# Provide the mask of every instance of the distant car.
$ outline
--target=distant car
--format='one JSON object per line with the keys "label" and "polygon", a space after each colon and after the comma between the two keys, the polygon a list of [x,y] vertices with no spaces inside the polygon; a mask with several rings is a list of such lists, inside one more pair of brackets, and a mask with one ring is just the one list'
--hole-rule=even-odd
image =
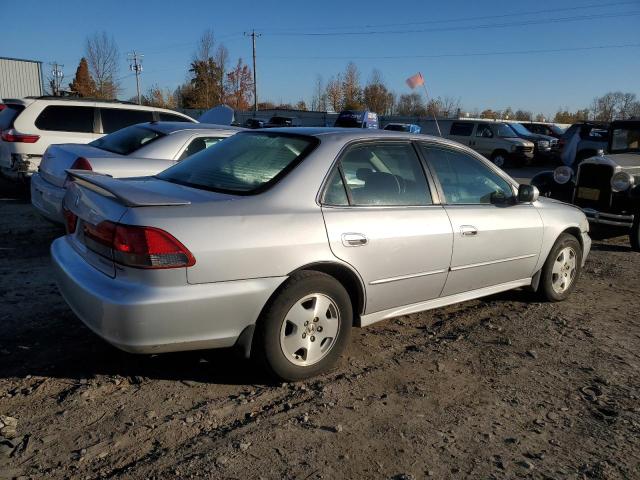
{"label": "distant car", "polygon": [[340,112],[334,124],[335,127],[346,128],[358,128],[379,129],[379,124],[377,113],[365,110],[363,111],[345,110]]}
{"label": "distant car", "polygon": [[573,204],[579,207],[585,212],[590,223],[603,227],[616,227],[628,230],[632,248],[636,251],[640,251],[640,120],[616,121],[611,123],[607,142],[606,151],[583,160],[573,169],[568,166],[560,166],[553,171],[541,172],[532,179],[531,184],[539,188],[542,195]]}
{"label": "distant car", "polygon": [[533,143],[519,137],[508,125],[503,122],[491,120],[449,119],[440,119],[437,124],[434,120],[423,120],[422,122],[425,127],[425,133],[436,135],[440,134],[445,137],[470,147],[490,160],[497,166],[501,168],[508,166],[518,167],[531,164],[533,159],[534,147]]}
{"label": "distant car", "polygon": [[548,161],[553,158],[553,151],[554,145],[556,145],[558,141],[555,137],[534,133],[527,129],[522,123],[516,122],[505,122],[517,135],[519,137],[534,143],[534,160]]}
{"label": "distant car", "polygon": [[578,208],[538,197],[535,187],[520,184],[471,149],[441,138],[366,129],[286,128],[242,132],[197,154],[155,176],[142,179],[116,179],[77,170],[65,197],[67,235],[54,241],[51,248],[55,274],[64,299],[93,332],[121,349],[139,354],[238,346],[275,377],[288,381],[304,379],[330,369],[347,347],[352,326],[365,326],[383,320],[529,286],[549,301],[564,301],[575,288],[591,245],[586,217]]}
{"label": "distant car", "polygon": [[289,127],[295,127],[300,125],[299,120],[294,117],[276,116],[272,116],[264,126],[266,128]]}
{"label": "distant car", "polygon": [[70,144],[52,145],[45,151],[38,173],[34,173],[31,179],[31,201],[36,210],[51,221],[63,223],[62,201],[69,178],[67,174],[68,169],[93,171],[114,177],[131,177],[153,175],[241,130],[236,127],[197,123],[173,122],[150,122],[127,127],[87,144]]}
{"label": "distant car", "polygon": [[421,127],[415,124],[401,123],[388,123],[384,128],[384,130],[398,131],[411,133],[415,133],[417,134],[421,132]]}
{"label": "distant car", "polygon": [[521,124],[530,131],[534,133],[552,137],[559,139],[564,133],[566,129],[562,128],[555,124],[551,123],[543,123],[525,122]]}
{"label": "distant car", "polygon": [[575,134],[579,135],[578,141],[575,152],[569,160],[567,165],[572,167],[576,166],[583,160],[597,155],[599,151],[607,148],[609,133],[609,124],[605,122],[598,122],[586,121],[571,125],[564,133],[558,141],[557,148],[556,157],[561,157],[565,148],[568,146]]}
{"label": "distant car", "polygon": [[264,128],[267,123],[267,119],[252,118],[248,118],[245,122],[243,126],[246,128],[253,129]]}
{"label": "distant car", "polygon": [[178,112],[152,107],[142,106],[128,102],[97,100],[85,98],[50,97],[44,96],[19,99],[5,99],[0,106],[0,174],[15,180],[23,180],[36,172],[46,149],[52,144],[71,143],[88,143],[96,139],[130,125],[148,121],[196,122],[194,119]]}

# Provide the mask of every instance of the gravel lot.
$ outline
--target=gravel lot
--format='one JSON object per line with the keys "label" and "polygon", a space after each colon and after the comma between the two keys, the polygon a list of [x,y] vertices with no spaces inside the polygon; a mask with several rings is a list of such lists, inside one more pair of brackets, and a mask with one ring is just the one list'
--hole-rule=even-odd
{"label": "gravel lot", "polygon": [[62,231],[40,219],[20,193],[1,182],[0,229],[0,478],[301,478],[555,478],[640,479],[640,254],[631,252],[625,237],[597,241],[575,294],[563,304],[539,303],[526,291],[516,291],[354,330],[351,347],[334,371],[306,383],[272,385],[250,364],[225,351],[133,356],[114,349],[89,332],[67,307],[55,288],[48,256],[49,243]]}

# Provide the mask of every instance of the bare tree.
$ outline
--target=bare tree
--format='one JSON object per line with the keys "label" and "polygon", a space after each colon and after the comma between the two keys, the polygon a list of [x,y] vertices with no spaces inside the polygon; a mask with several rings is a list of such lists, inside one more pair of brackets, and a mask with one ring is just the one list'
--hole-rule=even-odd
{"label": "bare tree", "polygon": [[399,115],[408,116],[426,116],[427,112],[427,108],[425,106],[421,96],[416,92],[400,95],[396,108]]}
{"label": "bare tree", "polygon": [[342,80],[340,74],[338,74],[337,77],[331,77],[327,84],[326,89],[326,96],[328,104],[335,112],[341,111],[343,107],[343,99]]}
{"label": "bare tree", "polygon": [[85,56],[87,60],[91,74],[95,82],[96,87],[95,94],[97,98],[111,99],[116,98],[120,90],[120,85],[117,78],[119,51],[114,39],[104,31],[87,38],[85,48],[86,52]]}
{"label": "bare tree", "polygon": [[227,49],[224,45],[220,44],[216,50],[214,56],[214,60],[218,68],[220,77],[219,82],[219,101],[221,104],[225,101],[227,94],[225,86],[225,78],[229,57],[229,53]]}
{"label": "bare tree", "polygon": [[311,109],[314,111],[327,111],[327,98],[323,82],[322,75],[318,74],[315,81],[314,92],[311,104]]}

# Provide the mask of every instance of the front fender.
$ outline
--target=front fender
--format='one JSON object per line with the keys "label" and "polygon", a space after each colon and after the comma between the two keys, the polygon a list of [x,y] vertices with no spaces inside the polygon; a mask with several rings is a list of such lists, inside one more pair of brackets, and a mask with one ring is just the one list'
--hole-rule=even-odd
{"label": "front fender", "polygon": [[565,202],[571,203],[575,186],[575,180],[573,179],[562,185],[555,182],[553,175],[553,171],[545,171],[539,173],[533,177],[530,183],[538,188],[541,196],[548,197]]}

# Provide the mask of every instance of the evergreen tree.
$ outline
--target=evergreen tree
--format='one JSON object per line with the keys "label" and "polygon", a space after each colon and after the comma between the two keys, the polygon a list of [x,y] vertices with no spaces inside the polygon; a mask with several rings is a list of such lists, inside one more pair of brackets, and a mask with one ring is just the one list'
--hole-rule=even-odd
{"label": "evergreen tree", "polygon": [[71,91],[82,97],[91,97],[95,95],[96,87],[95,83],[89,71],[88,63],[85,57],[82,57],[77,68],[75,76],[73,80],[69,85]]}

